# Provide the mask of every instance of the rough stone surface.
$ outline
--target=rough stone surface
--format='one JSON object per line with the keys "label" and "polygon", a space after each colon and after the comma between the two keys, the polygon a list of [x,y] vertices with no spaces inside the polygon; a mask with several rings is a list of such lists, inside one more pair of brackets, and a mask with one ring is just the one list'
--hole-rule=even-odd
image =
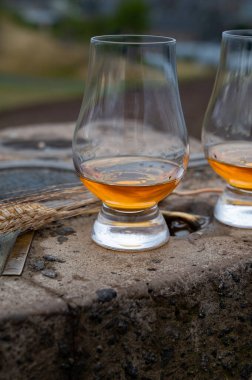
{"label": "rough stone surface", "polygon": [[[143,253],[122,253],[109,251],[95,245],[89,237],[95,216],[76,218],[49,227],[36,233],[23,275],[18,278],[0,277],[0,380],[100,380],[118,380],[131,379],[148,380],[219,379],[252,380],[252,230],[235,229],[219,224],[212,216],[213,206],[217,198],[216,193],[179,198],[172,195],[161,205],[169,210],[180,210],[202,215],[209,218],[209,222],[200,230],[171,237],[169,242],[161,248]],[[181,187],[188,188],[223,185],[207,166],[189,171]],[[57,272],[57,278],[47,278],[33,263],[44,262],[44,270]],[[67,236],[67,240],[59,243],[58,238]],[[55,257],[59,260],[47,260],[46,257]],[[58,234],[59,229],[68,233]]]}

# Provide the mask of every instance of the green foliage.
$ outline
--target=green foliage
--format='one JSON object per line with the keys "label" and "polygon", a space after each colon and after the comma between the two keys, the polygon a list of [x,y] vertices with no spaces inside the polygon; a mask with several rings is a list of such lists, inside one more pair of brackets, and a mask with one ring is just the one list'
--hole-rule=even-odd
{"label": "green foliage", "polygon": [[252,27],[252,23],[248,24],[244,23],[239,23],[237,24],[232,25],[231,24],[230,29],[234,30],[245,29],[251,29]]}
{"label": "green foliage", "polygon": [[144,0],[122,0],[119,4],[118,8],[115,13],[114,18],[114,28],[115,32],[121,33],[125,32],[130,33],[139,33],[143,32],[147,30],[149,26],[149,8]]}
{"label": "green foliage", "polygon": [[[121,33],[141,33],[147,30],[149,26],[149,8],[144,0],[121,0],[118,6],[111,15],[103,16],[99,14],[93,16],[89,18],[82,14],[78,15],[78,13],[74,12],[68,16],[66,16],[51,27],[51,31],[58,37],[71,40],[89,40],[91,36],[95,35]],[[24,20],[21,15],[14,11],[0,6],[0,16],[7,17],[17,24],[25,26],[34,29],[38,27]],[[74,6],[75,1],[73,1]]]}
{"label": "green foliage", "polygon": [[59,37],[60,37],[78,40],[88,40],[91,36],[95,35],[119,33],[127,32],[128,33],[140,33],[146,31],[149,25],[149,9],[144,0],[122,0],[114,13],[109,16],[94,16],[90,19],[80,16],[75,16],[67,17],[61,20],[55,25],[52,28],[53,32]]}
{"label": "green foliage", "polygon": [[99,17],[94,18],[90,20],[78,17],[79,18],[73,17],[69,18],[65,18],[61,20],[51,28],[53,32],[56,36],[65,38],[71,40],[85,40],[89,39],[92,35],[96,34],[102,34],[106,30],[107,20],[103,18]]}

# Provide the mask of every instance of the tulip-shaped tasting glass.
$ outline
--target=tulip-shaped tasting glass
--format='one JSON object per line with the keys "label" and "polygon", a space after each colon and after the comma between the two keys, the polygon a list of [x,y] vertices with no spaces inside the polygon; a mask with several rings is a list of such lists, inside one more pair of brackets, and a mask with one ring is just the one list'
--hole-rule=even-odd
{"label": "tulip-shaped tasting glass", "polygon": [[169,239],[169,230],[156,204],[171,193],[180,181],[186,168],[188,157],[187,134],[180,102],[176,71],[175,49],[176,41],[169,37],[125,35],[92,37],[91,41],[88,77],[85,93],[73,140],[73,156],[76,172],[85,186],[104,203],[93,227],[92,238],[97,244],[111,249],[140,251],[160,246]]}
{"label": "tulip-shaped tasting glass", "polygon": [[246,228],[252,228],[252,30],[234,30],[223,32],[222,39],[220,60],[214,87],[205,117],[203,125],[202,139],[206,156],[213,170],[227,182],[227,186],[217,202],[214,212],[216,219],[225,224],[237,227]]}

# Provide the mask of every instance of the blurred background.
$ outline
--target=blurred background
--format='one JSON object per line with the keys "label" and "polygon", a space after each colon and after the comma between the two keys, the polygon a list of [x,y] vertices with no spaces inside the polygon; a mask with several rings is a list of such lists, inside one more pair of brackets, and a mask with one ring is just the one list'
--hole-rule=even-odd
{"label": "blurred background", "polygon": [[92,0],[3,0],[0,4],[0,129],[18,126],[73,121],[77,119],[84,90],[87,71],[89,38],[94,35],[121,33],[147,33],[171,36],[177,38],[178,74],[181,97],[187,126],[191,135],[199,139],[203,117],[212,88],[219,56],[221,32],[228,29],[252,28],[252,0]]}

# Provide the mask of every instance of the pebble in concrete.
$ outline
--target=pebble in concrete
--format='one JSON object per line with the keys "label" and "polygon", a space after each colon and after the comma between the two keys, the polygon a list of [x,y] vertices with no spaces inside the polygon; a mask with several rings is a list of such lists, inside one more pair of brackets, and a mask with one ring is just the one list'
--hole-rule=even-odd
{"label": "pebble in concrete", "polygon": [[66,226],[61,226],[63,227],[56,228],[55,231],[58,235],[65,236],[67,236],[75,233],[76,232],[72,227]]}
{"label": "pebble in concrete", "polygon": [[43,259],[49,262],[54,262],[65,263],[65,260],[55,256],[51,255],[45,255],[44,254]]}
{"label": "pebble in concrete", "polygon": [[40,271],[44,269],[45,268],[45,264],[44,260],[38,259],[39,260],[35,260],[32,264],[32,268],[36,270],[36,271]]}
{"label": "pebble in concrete", "polygon": [[59,236],[57,239],[57,241],[61,244],[69,240],[68,239],[68,238],[64,236]]}
{"label": "pebble in concrete", "polygon": [[54,279],[57,277],[57,274],[54,270],[50,269],[43,269],[45,270],[41,270],[43,271],[41,272],[43,276],[48,277]]}
{"label": "pebble in concrete", "polygon": [[106,289],[100,289],[96,291],[97,296],[99,301],[102,302],[102,303],[111,301],[113,298],[117,297],[117,293],[114,289],[110,288]]}

